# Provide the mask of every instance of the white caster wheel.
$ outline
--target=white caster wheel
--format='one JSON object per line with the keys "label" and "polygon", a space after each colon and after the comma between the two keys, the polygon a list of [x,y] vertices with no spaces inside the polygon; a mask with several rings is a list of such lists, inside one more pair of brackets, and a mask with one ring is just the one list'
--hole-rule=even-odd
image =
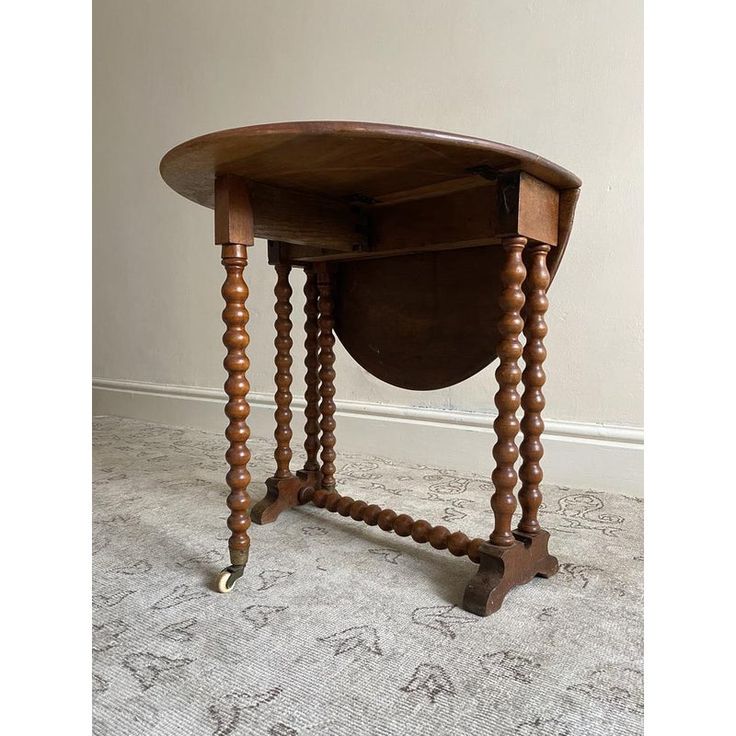
{"label": "white caster wheel", "polygon": [[219,593],[227,593],[231,591],[233,586],[234,581],[231,582],[232,574],[229,570],[225,569],[218,574],[216,582],[216,586]]}
{"label": "white caster wheel", "polygon": [[242,576],[244,567],[242,566],[230,566],[219,573],[216,580],[216,587],[219,593],[229,593],[232,589],[237,579]]}

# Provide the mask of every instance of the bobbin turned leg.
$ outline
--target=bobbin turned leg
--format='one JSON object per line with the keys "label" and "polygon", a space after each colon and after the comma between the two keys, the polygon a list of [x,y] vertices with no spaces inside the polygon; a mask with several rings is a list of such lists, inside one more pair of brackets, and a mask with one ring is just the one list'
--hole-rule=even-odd
{"label": "bobbin turned leg", "polygon": [[501,312],[499,327],[500,339],[498,345],[499,365],[495,374],[498,384],[495,402],[498,412],[494,427],[497,439],[492,452],[496,465],[492,475],[494,490],[491,501],[494,518],[494,528],[489,541],[479,547],[480,568],[466,588],[463,605],[467,610],[480,615],[488,615],[499,609],[505,596],[512,587],[525,583],[543,569],[547,570],[549,566],[546,548],[547,534],[541,532],[534,535],[520,535],[512,533],[511,524],[516,505],[514,492],[518,477],[514,467],[519,455],[516,443],[519,425],[516,413],[520,405],[520,397],[517,390],[521,377],[518,361],[522,354],[522,347],[519,340],[524,324],[521,314],[525,299],[522,287],[526,274],[523,256],[526,239],[519,236],[504,239],[503,245],[506,255],[506,262],[501,277],[504,288],[499,301]]}
{"label": "bobbin turned leg", "polygon": [[304,364],[306,369],[305,378],[305,435],[304,448],[307,455],[303,470],[296,471],[302,483],[302,487],[320,488],[321,476],[318,453],[320,447],[319,434],[319,375],[318,338],[319,332],[317,275],[313,267],[305,267],[306,278],[304,287],[305,303],[305,355]]}
{"label": "bobbin turned leg", "polygon": [[223,342],[228,350],[224,365],[228,373],[225,389],[229,399],[225,411],[229,421],[226,436],[230,443],[226,456],[230,469],[226,477],[230,492],[226,501],[230,511],[227,523],[232,533],[229,542],[229,548],[231,565],[219,575],[217,583],[219,592],[228,592],[242,572],[248,558],[250,541],[247,530],[250,525],[248,510],[251,502],[247,490],[251,476],[246,466],[251,456],[246,444],[250,433],[247,422],[250,409],[246,398],[249,388],[246,372],[250,364],[245,351],[249,341],[246,325],[249,318],[246,303],[248,289],[243,277],[243,271],[247,261],[245,246],[239,245],[224,245],[222,262],[228,274],[221,290],[227,304],[222,315],[227,328],[223,337]]}
{"label": "bobbin turned leg", "polygon": [[538,519],[538,510],[542,501],[540,486],[543,476],[540,462],[544,453],[541,438],[544,428],[542,414],[545,404],[543,389],[546,379],[543,365],[547,355],[544,340],[547,334],[546,314],[548,307],[547,289],[550,282],[550,275],[546,263],[547,256],[551,248],[546,244],[536,244],[527,248],[528,258],[528,273],[524,285],[526,296],[524,334],[526,338],[523,354],[525,366],[522,376],[525,391],[520,402],[524,412],[520,425],[524,438],[520,446],[520,454],[523,461],[519,471],[521,486],[519,493],[519,502],[522,509],[522,517],[514,534],[517,539],[528,542],[535,536],[543,536],[543,542],[538,542],[540,558],[538,576],[549,577],[557,572],[559,566],[557,559],[548,554],[544,557],[547,547],[548,533],[541,528]]}
{"label": "bobbin turned leg", "polygon": [[292,433],[291,427],[292,413],[290,407],[292,396],[290,388],[292,382],[291,367],[292,363],[291,350],[293,343],[291,336],[292,323],[290,317],[292,310],[291,302],[292,290],[289,282],[290,266],[286,264],[276,263],[277,282],[274,291],[276,298],[275,308],[276,316],[275,326],[276,336],[274,343],[276,350],[275,398],[276,408],[275,412],[276,428],[274,434],[276,441],[276,449],[274,454],[277,466],[275,474],[266,481],[267,496],[254,506],[251,513],[253,523],[264,524],[275,521],[281,512],[299,503],[297,494],[302,486],[300,479],[293,475],[289,467],[292,455],[290,444]]}
{"label": "bobbin turned leg", "polygon": [[230,444],[225,456],[230,467],[225,479],[230,489],[227,501],[230,512],[227,522],[231,535],[229,542],[230,565],[218,575],[216,585],[219,592],[229,592],[235,582],[242,574],[249,555],[250,541],[247,531],[250,525],[249,511],[250,499],[247,488],[251,477],[247,467],[251,455],[246,443],[251,433],[246,421],[251,410],[247,401],[249,384],[246,376],[250,361],[245,353],[250,340],[246,327],[249,316],[246,306],[248,290],[243,274],[247,261],[247,246],[253,243],[252,216],[248,194],[242,183],[234,177],[222,177],[217,180],[215,195],[215,241],[222,246],[222,262],[227,274],[221,292],[226,303],[222,315],[226,329],[222,340],[228,351],[223,364],[228,374],[224,387],[228,397],[225,412],[229,420],[225,435]]}
{"label": "bobbin turned leg", "polygon": [[319,394],[321,398],[319,409],[321,417],[319,425],[321,432],[320,443],[322,447],[321,457],[321,488],[329,492],[335,491],[335,464],[336,454],[334,449],[336,442],[334,431],[336,427],[334,416],[336,409],[334,401],[335,389],[334,383],[335,375],[334,365],[335,359],[334,350],[335,338],[333,333],[334,325],[332,290],[330,273],[325,264],[319,264],[320,268],[317,275],[319,318],[319,376],[320,385]]}

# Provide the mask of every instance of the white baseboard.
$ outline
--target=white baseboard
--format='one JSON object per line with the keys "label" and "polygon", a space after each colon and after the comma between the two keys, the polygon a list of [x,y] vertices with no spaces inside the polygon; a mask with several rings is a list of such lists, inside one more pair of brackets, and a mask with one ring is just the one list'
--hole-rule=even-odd
{"label": "white baseboard", "polygon": [[[338,449],[382,456],[396,461],[446,467],[461,471],[489,475],[492,465],[491,449],[494,441],[492,430],[493,415],[345,401],[337,401]],[[643,428],[544,419],[547,428],[544,435],[545,455],[543,465],[546,482],[573,487],[612,491],[643,496]],[[115,415],[174,425],[224,432],[224,391],[220,389],[159,384],[97,378],[93,380],[93,410],[96,415]],[[275,403],[271,394],[249,393],[251,412],[249,423],[254,436],[273,438]],[[298,429],[303,425],[304,400],[295,397],[293,404],[295,445],[300,442]]]}

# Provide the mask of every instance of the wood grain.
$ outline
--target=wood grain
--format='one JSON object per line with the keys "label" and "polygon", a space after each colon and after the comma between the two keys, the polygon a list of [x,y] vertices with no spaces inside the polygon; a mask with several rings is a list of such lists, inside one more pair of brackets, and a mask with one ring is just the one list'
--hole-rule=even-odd
{"label": "wood grain", "polygon": [[254,236],[253,214],[248,187],[244,181],[237,177],[227,175],[218,177],[215,182],[215,244],[220,245],[234,244],[245,245],[252,245]]}
{"label": "wood grain", "polygon": [[349,201],[355,195],[376,200],[425,187],[443,186],[448,182],[466,177],[475,170],[506,171],[524,171],[560,190],[580,187],[581,181],[566,169],[535,154],[501,143],[445,132],[383,124],[337,121],[310,121],[259,125],[214,132],[182,143],[168,152],[161,161],[160,172],[167,184],[188,199],[209,207],[213,206],[213,182],[216,175],[230,174],[271,186]]}
{"label": "wood grain", "polygon": [[313,193],[306,193],[246,180],[255,214],[254,231],[257,237],[315,246],[341,252],[350,252],[362,249],[366,243],[365,233],[362,229],[359,211],[348,202]]}

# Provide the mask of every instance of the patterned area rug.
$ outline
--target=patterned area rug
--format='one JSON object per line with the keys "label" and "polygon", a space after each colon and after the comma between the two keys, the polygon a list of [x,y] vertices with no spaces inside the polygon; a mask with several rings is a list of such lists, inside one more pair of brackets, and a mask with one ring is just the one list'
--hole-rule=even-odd
{"label": "patterned area rug", "polygon": [[[224,440],[220,435],[103,416],[94,420],[93,648],[94,732],[97,736],[137,734],[304,736],[308,735],[449,736],[472,734],[535,736],[586,736],[642,733],[642,504],[639,498],[546,485],[542,522],[552,532],[551,551],[561,562],[559,575],[512,590],[499,613],[482,619],[460,609],[463,590],[475,567],[473,563],[313,507],[300,507],[284,513],[275,524],[253,528],[250,564],[230,595],[214,593],[213,578],[226,563]],[[344,493],[481,537],[490,533],[489,481],[438,468],[395,464],[382,458],[338,454],[338,484]],[[259,499],[273,467],[271,442],[253,440],[252,495]],[[294,467],[300,467],[304,458],[296,452]]]}

